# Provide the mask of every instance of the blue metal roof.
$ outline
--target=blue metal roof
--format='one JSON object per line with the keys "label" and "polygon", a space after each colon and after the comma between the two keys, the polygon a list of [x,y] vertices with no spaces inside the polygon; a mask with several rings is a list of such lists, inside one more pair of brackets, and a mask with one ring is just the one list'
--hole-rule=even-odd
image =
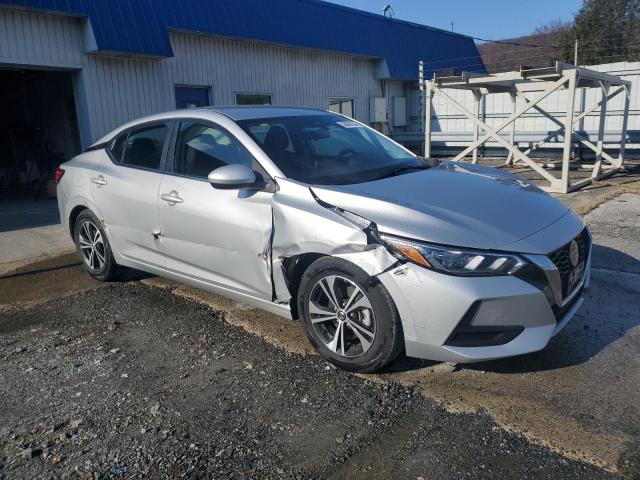
{"label": "blue metal roof", "polygon": [[170,29],[199,32],[227,37],[246,39],[381,58],[386,60],[390,77],[401,79],[417,79],[417,61],[423,60],[437,70],[453,67],[466,70],[484,72],[485,70],[473,40],[469,37],[409,22],[397,20],[318,0],[47,0],[0,0],[0,4],[87,16],[90,20],[98,51],[164,57],[173,56],[168,33]]}

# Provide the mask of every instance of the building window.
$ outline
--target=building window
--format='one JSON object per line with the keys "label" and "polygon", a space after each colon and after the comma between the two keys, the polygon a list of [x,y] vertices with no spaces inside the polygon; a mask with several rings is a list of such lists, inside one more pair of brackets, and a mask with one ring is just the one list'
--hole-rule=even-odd
{"label": "building window", "polygon": [[210,96],[209,91],[209,87],[201,86],[177,85],[175,88],[176,109],[204,107],[203,106],[210,106],[209,98]]}
{"label": "building window", "polygon": [[329,100],[329,110],[338,113],[345,115],[352,118],[354,117],[354,100],[352,99],[332,97]]}
{"label": "building window", "polygon": [[256,94],[240,93],[236,93],[236,105],[271,105],[271,94]]}

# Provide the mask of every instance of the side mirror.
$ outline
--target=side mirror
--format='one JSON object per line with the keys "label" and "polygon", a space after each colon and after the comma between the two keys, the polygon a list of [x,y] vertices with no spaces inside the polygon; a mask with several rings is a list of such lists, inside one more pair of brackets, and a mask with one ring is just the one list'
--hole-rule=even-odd
{"label": "side mirror", "polygon": [[256,174],[247,166],[239,164],[233,164],[231,165],[226,165],[213,170],[208,176],[208,181],[214,188],[221,189],[240,189],[255,186],[257,182]]}

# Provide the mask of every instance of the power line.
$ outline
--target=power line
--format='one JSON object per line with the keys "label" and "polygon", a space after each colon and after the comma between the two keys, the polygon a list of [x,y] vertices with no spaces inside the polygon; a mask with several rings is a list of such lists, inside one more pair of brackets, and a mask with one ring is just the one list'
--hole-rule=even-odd
{"label": "power line", "polygon": [[[485,39],[468,35],[472,39],[490,43],[500,44],[507,45],[520,46],[536,48],[554,48],[559,49],[564,47],[558,45],[546,45],[525,43],[517,42],[506,40],[497,40]],[[627,36],[624,34],[619,34],[621,39]],[[590,42],[581,42],[586,44]],[[616,37],[615,33],[612,37]]]}
{"label": "power line", "polygon": [[[484,57],[480,54],[477,55],[476,55],[465,57],[459,57],[451,59],[444,59],[432,61],[427,61],[423,62],[425,66],[426,65],[430,65],[438,63],[445,63],[454,61],[459,60],[466,60],[475,59],[477,58],[482,59]],[[526,51],[536,50],[537,52],[537,49],[531,48],[524,48],[526,49],[518,50],[518,54]]]}
{"label": "power line", "polygon": [[[609,37],[605,39],[589,40],[581,40],[579,44],[584,45],[598,43],[610,43],[612,40],[617,38],[623,40],[628,39],[630,35],[623,33],[618,33],[613,35],[607,36]],[[533,45],[537,48],[542,47],[556,48],[560,48],[563,46],[551,45]],[[527,46],[527,44],[523,44],[511,43],[511,45],[520,46],[518,45]],[[501,42],[496,41],[497,44]]]}
{"label": "power line", "polygon": [[[431,65],[439,63],[446,63],[459,60],[483,59],[489,56],[496,55],[504,54],[508,52],[497,52],[493,53],[488,53],[484,56],[481,54],[470,56],[464,57],[460,57],[423,62],[424,65]],[[603,45],[609,45],[611,41],[602,40],[590,41],[580,43],[581,46],[598,44]],[[524,48],[510,53],[516,53],[520,54],[524,52],[537,51],[537,48]],[[628,47],[631,45],[626,45],[624,46]]]}
{"label": "power line", "polygon": [[560,46],[550,45],[544,45],[530,44],[513,42],[507,41],[495,40],[485,39],[478,37],[471,36],[472,39],[492,43],[508,45],[519,46],[538,48],[561,48]]}
{"label": "power line", "polygon": [[[505,54],[505,52],[497,52],[495,53],[489,53],[484,56],[480,54],[466,57],[460,57],[430,61],[424,61],[423,65],[431,70],[438,68],[438,67],[433,66],[437,64],[451,64],[457,61],[479,59],[477,60],[482,60],[483,64],[477,63],[473,64],[459,65],[463,68],[467,68],[495,63],[499,63],[509,61],[509,59],[499,60],[501,59],[492,60],[491,57],[496,55]],[[537,48],[525,48],[510,53],[517,53],[520,59],[525,58],[550,58],[546,56],[530,56],[530,55],[523,57],[519,55],[525,52],[538,51]],[[580,46],[588,46],[599,45],[606,46],[611,44],[611,42],[607,40],[594,40],[581,43]],[[630,48],[637,47],[640,45],[621,45],[625,48]],[[445,65],[441,68],[447,68]],[[623,56],[627,54],[619,54]]]}
{"label": "power line", "polygon": [[[484,67],[490,73],[500,73],[514,70],[516,66],[515,64],[510,66],[500,66],[500,65],[510,61],[508,60],[497,60],[499,61],[478,63],[460,66],[463,68]],[[614,55],[581,57],[583,61],[607,58],[628,57],[630,54],[612,54]],[[538,59],[547,60],[548,56],[532,55],[521,57],[519,57],[520,61],[524,59],[529,61]],[[640,47],[640,43],[636,45],[629,45],[629,47]],[[640,61],[639,57],[637,61]]]}

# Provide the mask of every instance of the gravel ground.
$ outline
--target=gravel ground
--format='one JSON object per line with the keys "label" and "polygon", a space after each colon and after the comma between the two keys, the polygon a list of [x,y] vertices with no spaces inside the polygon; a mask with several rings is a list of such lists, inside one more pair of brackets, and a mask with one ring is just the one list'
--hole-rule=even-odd
{"label": "gravel ground", "polygon": [[222,320],[207,306],[137,282],[122,283],[25,308],[0,312],[0,478],[282,478],[581,478],[609,478],[611,474],[590,465],[570,460],[498,427],[487,414],[450,414],[412,388],[374,382],[331,368],[317,357],[290,355]]}

